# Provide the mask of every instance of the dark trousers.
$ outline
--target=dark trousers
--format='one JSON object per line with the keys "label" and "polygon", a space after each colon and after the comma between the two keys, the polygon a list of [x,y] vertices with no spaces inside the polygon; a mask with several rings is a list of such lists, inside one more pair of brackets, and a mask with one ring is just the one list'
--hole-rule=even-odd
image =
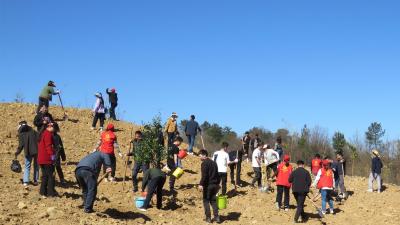
{"label": "dark trousers", "polygon": [[96,127],[98,119],[99,121],[100,119],[100,127],[103,128],[105,119],[105,113],[96,113],[93,119],[92,127]]}
{"label": "dark trousers", "polygon": [[[239,160],[237,164],[231,164],[229,165],[230,171],[230,179],[232,184],[234,184],[239,185],[241,182],[241,174],[242,154],[239,153]],[[236,184],[235,181],[235,170],[236,172]]]}
{"label": "dark trousers", "polygon": [[253,187],[257,181],[257,183],[259,188],[263,187],[262,186],[262,173],[261,169],[263,168],[260,167],[253,167],[254,173],[254,177],[252,183]]}
{"label": "dark trousers", "polygon": [[290,189],[291,188],[279,185],[277,187],[277,192],[276,201],[279,205],[280,208],[282,205],[282,201],[283,195],[284,193],[284,206],[285,208],[289,208],[290,195],[289,193]]}
{"label": "dark trousers", "polygon": [[76,172],[76,178],[79,184],[79,185],[82,189],[83,198],[83,202],[85,210],[92,210],[93,208],[94,202],[96,198],[97,192],[97,178],[95,174],[91,171],[84,169],[78,169]]}
{"label": "dark trousers", "polygon": [[[111,177],[113,178],[115,177],[116,165],[116,159],[115,154],[109,154],[111,163],[111,170],[112,168]],[[103,165],[103,173],[106,173],[106,168],[104,164]]]}
{"label": "dark trousers", "polygon": [[115,109],[116,108],[118,104],[116,103],[111,103],[110,112],[110,118],[114,120],[116,120],[116,116]]}
{"label": "dark trousers", "polygon": [[49,105],[49,99],[44,98],[40,97],[39,98],[38,105],[38,109],[37,107],[36,113],[38,113],[42,107],[42,106],[46,106],[48,109]]}
{"label": "dark trousers", "polygon": [[214,217],[218,217],[218,209],[216,199],[216,194],[218,193],[219,189],[218,185],[214,184],[211,184],[206,187],[204,187],[203,194],[203,204],[205,212],[206,217],[209,218],[211,217],[211,213],[210,204],[213,210]]}
{"label": "dark trousers", "polygon": [[147,163],[143,163],[135,161],[132,171],[132,176],[133,188],[136,193],[138,190],[138,180],[137,178],[138,174],[142,169],[143,175],[149,168],[149,164]]}
{"label": "dark trousers", "polygon": [[55,170],[54,165],[40,165],[42,175],[41,178],[40,195],[45,196],[53,197],[56,195],[55,188],[55,181],[54,172]]}
{"label": "dark trousers", "polygon": [[144,204],[143,208],[147,209],[154,194],[158,195],[157,196],[157,209],[161,209],[162,207],[162,195],[163,187],[166,181],[166,177],[154,177],[149,181],[147,189],[147,195]]}
{"label": "dark trousers", "polygon": [[62,169],[60,160],[57,160],[55,167],[60,180],[60,182],[64,180],[64,176],[63,171]]}
{"label": "dark trousers", "polygon": [[227,191],[227,173],[222,173],[220,172],[218,173],[221,179],[222,195],[226,195]]}
{"label": "dark trousers", "polygon": [[175,132],[169,133],[168,131],[167,135],[168,133],[168,146],[171,146],[173,143],[176,136]]}
{"label": "dark trousers", "polygon": [[167,165],[171,171],[170,175],[169,176],[169,186],[171,192],[172,190],[173,192],[175,183],[176,179],[174,175],[173,177],[173,172],[175,171],[176,167],[176,165],[173,159],[168,159],[167,161]]}
{"label": "dark trousers", "polygon": [[304,220],[304,214],[305,216],[304,209],[304,205],[306,197],[308,193],[293,193],[294,196],[296,200],[297,204],[297,208],[294,219],[296,223],[301,215]]}

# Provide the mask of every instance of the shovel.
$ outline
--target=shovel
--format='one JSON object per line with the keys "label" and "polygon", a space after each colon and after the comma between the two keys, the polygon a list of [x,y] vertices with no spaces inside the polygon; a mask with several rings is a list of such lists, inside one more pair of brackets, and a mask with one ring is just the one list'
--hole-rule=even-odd
{"label": "shovel", "polygon": [[307,195],[307,197],[315,208],[316,208],[318,213],[320,217],[320,218],[324,218],[324,215],[322,211],[315,203],[316,202],[313,202],[311,198]]}
{"label": "shovel", "polygon": [[110,172],[105,173],[98,181],[97,184],[98,185],[107,177]]}
{"label": "shovel", "polygon": [[205,148],[205,146],[202,134],[200,134],[202,144],[203,148],[204,150]]}
{"label": "shovel", "polygon": [[63,106],[62,100],[59,92],[58,95],[58,96],[61,106],[63,110],[64,115],[63,118],[64,121],[68,121],[68,117]]}

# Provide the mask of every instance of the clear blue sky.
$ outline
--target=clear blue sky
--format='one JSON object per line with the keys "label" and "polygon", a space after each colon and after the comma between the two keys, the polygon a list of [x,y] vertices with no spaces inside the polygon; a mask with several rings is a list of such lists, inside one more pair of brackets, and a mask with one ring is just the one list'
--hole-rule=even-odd
{"label": "clear blue sky", "polygon": [[206,120],[230,126],[239,133],[254,126],[263,126],[273,131],[283,126],[297,132],[305,123],[311,126],[318,125],[329,130],[330,135],[337,130],[343,131],[349,138],[357,131],[362,134],[373,120],[382,122],[389,138],[400,138],[399,124],[400,38],[400,1],[323,1],[319,0],[287,1],[133,1],[28,1],[0,0],[0,77],[1,101],[11,101],[17,93],[22,93],[27,101],[36,102],[40,90],[48,80],[55,80],[64,95],[66,106],[90,106],[94,100],[93,93],[108,87],[116,87],[120,97],[120,111],[125,119],[137,122],[150,120],[158,111],[166,118],[172,111],[178,111],[181,119],[195,113],[200,122]]}

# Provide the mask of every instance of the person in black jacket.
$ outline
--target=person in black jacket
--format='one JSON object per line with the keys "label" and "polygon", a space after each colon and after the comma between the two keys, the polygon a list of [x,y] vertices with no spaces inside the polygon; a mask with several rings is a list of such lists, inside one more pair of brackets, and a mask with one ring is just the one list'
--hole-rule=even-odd
{"label": "person in black jacket", "polygon": [[53,142],[56,154],[55,160],[55,164],[56,170],[60,180],[60,182],[63,186],[66,183],[62,169],[61,164],[61,159],[63,162],[67,160],[66,159],[65,150],[64,149],[62,140],[60,135],[58,134],[60,131],[59,125],[57,123],[53,123],[54,129],[53,138]]}
{"label": "person in black jacket", "polygon": [[159,168],[152,168],[148,170],[144,173],[144,175],[142,185],[142,192],[144,192],[147,186],[147,193],[146,198],[144,204],[142,208],[139,208],[140,211],[147,211],[147,209],[154,194],[156,193],[157,197],[157,209],[161,209],[162,207],[162,195],[163,187],[166,181],[166,173]]}
{"label": "person in black jacket", "polygon": [[37,131],[40,132],[41,132],[43,127],[47,127],[44,125],[46,125],[54,121],[53,117],[52,116],[48,111],[48,107],[44,106],[42,106],[37,114],[34,119],[34,124],[37,128]]}
{"label": "person in black jacket", "polygon": [[294,171],[292,172],[289,178],[289,182],[292,183],[292,188],[293,194],[297,202],[297,208],[296,213],[294,218],[294,222],[296,223],[300,222],[299,218],[305,219],[304,206],[305,200],[309,192],[310,187],[312,182],[310,173],[305,169],[304,168],[304,161],[300,160],[297,162],[298,168]]}
{"label": "person in black jacket", "polygon": [[207,150],[202,149],[199,153],[201,160],[203,161],[201,165],[201,178],[199,186],[199,190],[203,192],[203,204],[205,211],[206,219],[204,220],[208,223],[211,223],[211,215],[210,204],[213,209],[214,217],[214,221],[221,224],[221,221],[218,213],[218,209],[216,201],[216,194],[218,193],[219,189],[220,178],[218,172],[218,167],[216,163],[212,160],[208,158],[208,154]]}
{"label": "person in black jacket", "polygon": [[33,183],[35,186],[38,185],[39,172],[39,168],[37,160],[38,152],[38,134],[33,128],[28,125],[26,121],[20,121],[18,131],[19,144],[16,151],[15,156],[15,160],[19,154],[24,150],[25,162],[25,166],[23,180],[23,184],[25,188],[29,188],[28,187],[30,181],[29,176],[30,178],[30,169],[33,162],[34,174],[33,179]]}
{"label": "person in black jacket", "polygon": [[110,119],[117,120],[115,110],[118,105],[118,96],[115,89],[113,87],[110,91],[107,87],[106,92],[109,96],[110,108]]}

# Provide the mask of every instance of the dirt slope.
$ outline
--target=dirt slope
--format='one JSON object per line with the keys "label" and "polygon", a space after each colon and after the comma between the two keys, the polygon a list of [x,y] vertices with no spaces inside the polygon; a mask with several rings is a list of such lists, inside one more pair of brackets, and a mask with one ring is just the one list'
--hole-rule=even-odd
{"label": "dirt slope", "polygon": [[[98,192],[98,200],[95,205],[96,214],[85,215],[78,207],[81,203],[80,191],[74,183],[74,176],[73,172],[78,161],[92,150],[97,141],[99,133],[90,130],[91,117],[89,111],[85,110],[67,109],[70,119],[79,121],[60,122],[61,129],[67,156],[67,165],[63,166],[66,177],[69,182],[67,187],[56,187],[62,198],[43,200],[39,198],[38,187],[32,187],[30,191],[26,191],[22,188],[21,181],[22,175],[13,173],[9,169],[10,164],[17,145],[16,128],[18,121],[27,120],[31,125],[34,115],[35,106],[24,104],[0,104],[0,122],[2,129],[0,133],[0,224],[145,224],[181,224],[194,225],[203,224],[203,212],[201,194],[195,188],[200,176],[199,172],[200,162],[198,158],[194,156],[190,157],[184,161],[185,175],[177,181],[178,193],[176,205],[168,195],[164,197],[164,209],[160,211],[151,208],[147,213],[139,213],[134,206],[134,195],[128,191],[122,192],[122,160],[117,161],[117,176],[120,182],[114,183],[101,183]],[[398,207],[400,196],[400,187],[389,185],[382,194],[372,193],[366,193],[367,179],[356,177],[346,177],[347,188],[354,194],[342,205],[335,205],[338,209],[335,216],[328,215],[322,222],[313,215],[307,224],[397,224],[400,220],[400,211]],[[253,189],[246,187],[238,189],[237,194],[230,190],[229,208],[220,212],[225,224],[292,224],[294,209],[286,213],[274,210],[274,204],[275,195],[259,193]],[[132,124],[116,122],[116,126],[119,130],[117,136],[124,152],[128,146]],[[249,164],[245,164],[242,176],[245,181],[252,180],[247,174],[251,169]],[[50,108],[54,118],[63,118],[62,110],[55,108]],[[309,203],[305,211],[311,213],[315,211]],[[129,181],[126,190],[132,187]],[[22,161],[22,155],[18,158]],[[291,199],[292,205],[295,200]]]}

